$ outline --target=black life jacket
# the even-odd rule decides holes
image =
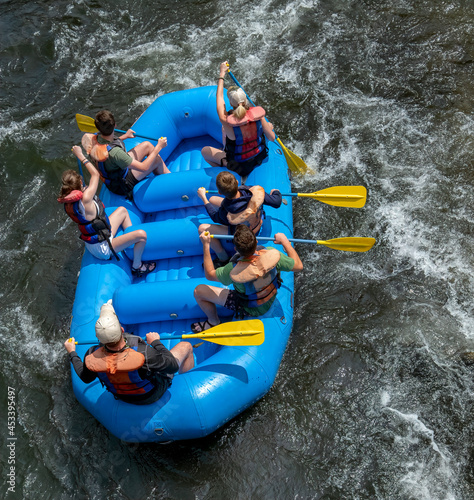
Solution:
[[[112,171],[108,171],[105,166],[105,161],[97,161],[97,165],[101,178],[105,185],[109,187],[112,184],[120,183],[127,176],[129,169],[117,169]],[[122,150],[126,152],[126,149],[123,141],[118,138],[114,138],[114,140],[105,146],[108,154],[111,150],[117,147],[121,148]]]

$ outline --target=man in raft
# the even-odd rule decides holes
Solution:
[[[155,147],[148,141],[141,142],[127,153],[123,140],[136,137],[134,132],[131,128],[124,134],[118,138],[114,137],[115,121],[113,114],[107,110],[102,110],[95,116],[95,125],[99,132],[98,134],[84,133],[82,144],[87,153],[94,161],[101,175],[103,181],[111,192],[133,199],[133,187],[152,172],[157,175],[170,173],[159,153],[167,144],[167,138],[160,138]]]
[[[140,405],[150,404],[160,399],[165,392],[171,385],[173,376],[176,372],[185,373],[194,367],[193,347],[189,342],[180,342],[170,350],[166,349],[160,340],[159,333],[151,332],[146,335],[146,342],[140,337],[124,333],[110,300],[102,306],[100,316],[95,325],[95,331],[100,344],[92,347],[86,352],[83,363],[75,350],[75,338],[70,338],[64,344],[65,348],[73,365],[75,372],[84,383],[89,384],[97,378],[115,398],[131,404]]]
[[[206,279],[222,283],[227,286],[233,284],[234,290],[201,284],[195,288],[194,295],[198,304],[208,318],[204,321],[192,323],[191,328],[194,333],[208,329],[220,323],[216,306],[219,305],[235,312],[237,317],[252,316],[260,316],[266,313],[272,305],[276,297],[277,291],[281,283],[280,271],[299,271],[303,270],[303,265],[296,251],[283,233],[277,233],[274,238],[274,243],[283,245],[286,255],[274,248],[257,246],[257,240],[255,234],[246,226],[237,226],[234,236],[233,241],[237,253],[226,266],[214,270],[210,250],[211,234],[203,232],[200,236],[203,246],[204,269]]]
[[[114,237],[121,226],[124,230],[133,225],[126,207],[119,207],[108,218],[103,204],[96,194],[99,183],[99,172],[84,155],[80,146],[74,146],[72,150],[74,154],[87,169],[90,174],[90,181],[88,186],[84,186],[81,176],[73,170],[68,170],[63,173],[61,181],[62,185],[57,202],[64,204],[66,214],[77,224],[81,232],[80,238],[85,242],[86,249],[95,257],[102,260],[109,260],[113,255],[118,259],[117,253],[134,244],[132,268],[132,276],[140,277],[154,270],[156,266],[156,262],[142,262],[141,258],[144,251],[147,239],[147,233],[143,230],[136,230]]]
[[[204,147],[201,152],[206,162],[213,166],[223,166],[245,178],[268,156],[268,152],[265,140],[275,141],[275,136],[272,124],[265,119],[265,110],[261,107],[250,107],[245,93],[241,88],[233,86],[228,89],[227,96],[233,109],[227,113],[223,94],[224,88],[224,78],[228,71],[228,62],[221,63],[216,96],[216,103],[217,113],[225,135],[225,146],[223,150],[208,146]]]
[[[232,173],[225,171],[219,173],[215,179],[219,194],[226,198],[214,196],[207,200],[206,189],[202,187],[198,189],[197,194],[203,202],[208,213],[215,224],[200,224],[199,233],[208,231],[212,234],[234,234],[236,227],[240,224],[247,225],[256,235],[261,230],[264,217],[263,205],[279,208],[282,202],[280,190],[274,189],[268,195],[261,186],[239,186],[236,178]],[[217,257],[213,262],[216,268],[226,265],[229,261],[229,256],[218,239],[211,239],[211,249],[216,253]]]

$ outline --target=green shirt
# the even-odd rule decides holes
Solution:
[[[104,163],[104,167],[107,172],[111,174],[119,170],[124,170],[129,167],[132,162],[133,162],[133,158],[126,152],[119,147],[115,147],[109,151],[109,157]],[[106,140],[99,134],[97,138],[99,144],[109,144],[112,142]]]
[[[216,277],[219,282],[227,286],[233,284],[235,290],[240,293],[245,293],[245,286],[239,283],[235,283],[230,276],[230,274],[234,267],[234,266],[230,261],[227,265],[216,270]],[[282,271],[287,272],[292,271],[295,264],[294,259],[289,257],[280,251],[280,259],[276,266],[277,271]],[[272,305],[276,297],[276,295],[267,302],[255,308],[249,308],[244,306],[244,310],[251,316],[260,316],[266,313]],[[266,247],[267,251],[273,248],[271,247]]]

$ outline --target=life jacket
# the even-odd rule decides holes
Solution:
[[[97,138],[97,134],[87,133],[83,135],[82,144],[86,152],[95,162],[99,171],[102,182],[108,186],[112,183],[116,183],[126,178],[129,169],[118,169],[111,172],[107,171],[105,167],[105,162],[109,157],[109,152],[116,147],[120,147],[124,151],[126,151],[125,145],[121,139],[115,138],[109,144],[100,144]]]
[[[228,161],[234,161],[240,163],[248,161],[254,158],[261,153],[266,150],[265,142],[265,138],[262,125],[260,120],[265,117],[265,110],[261,107],[257,106],[247,110],[245,116],[241,119],[236,118],[232,113],[227,116],[226,121],[228,125],[232,126],[235,134],[235,142],[227,138],[225,149]]]
[[[234,225],[242,224],[248,226],[256,235],[263,224],[263,212],[262,207],[265,197],[265,190],[260,186],[253,186],[248,189],[252,192],[252,196],[245,210],[235,214],[228,212],[227,217],[229,224]]]
[[[280,259],[280,252],[275,249],[266,249],[263,247],[258,247],[254,255],[248,258],[243,258],[239,257],[236,261],[232,259],[234,266],[230,274],[231,279],[236,283],[244,285],[245,289],[245,293],[241,293],[236,290],[239,299],[245,307],[254,308],[266,303],[276,295],[278,289],[281,285],[281,281],[279,273],[276,269],[276,265]]]
[[[85,365],[91,371],[97,373],[98,378],[109,391],[116,396],[143,395],[155,390],[155,385],[149,380],[140,376],[138,371],[143,365],[145,361],[145,356],[137,351],[137,347],[127,347],[123,350],[119,352],[108,352],[104,346],[97,348],[85,358]]]
[[[58,202],[64,204],[65,211],[72,220],[77,223],[81,232],[80,238],[87,243],[93,244],[101,242],[105,240],[109,241],[111,234],[111,227],[109,219],[105,211],[104,205],[96,195],[93,200],[97,209],[97,215],[92,221],[85,218],[83,210],[80,209],[80,204],[83,196],[83,192],[78,190],[73,190],[70,194],[63,198],[58,198]]]

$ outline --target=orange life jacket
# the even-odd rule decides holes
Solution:
[[[250,308],[254,308],[266,303],[275,296],[281,283],[276,267],[280,259],[280,252],[275,249],[266,249],[263,247],[258,247],[254,255],[248,258],[240,258],[235,265],[230,274],[231,279],[236,283],[244,285],[245,289],[245,293],[240,293],[236,291],[244,306]]]
[[[138,352],[136,347],[128,347],[124,350],[120,352],[112,352],[108,351],[102,346],[95,350],[85,358],[85,365],[91,372],[96,372],[98,377],[108,390],[117,396],[140,395],[147,393],[155,389],[155,385],[149,380],[140,376],[138,371],[143,365],[145,361],[144,355]]]

